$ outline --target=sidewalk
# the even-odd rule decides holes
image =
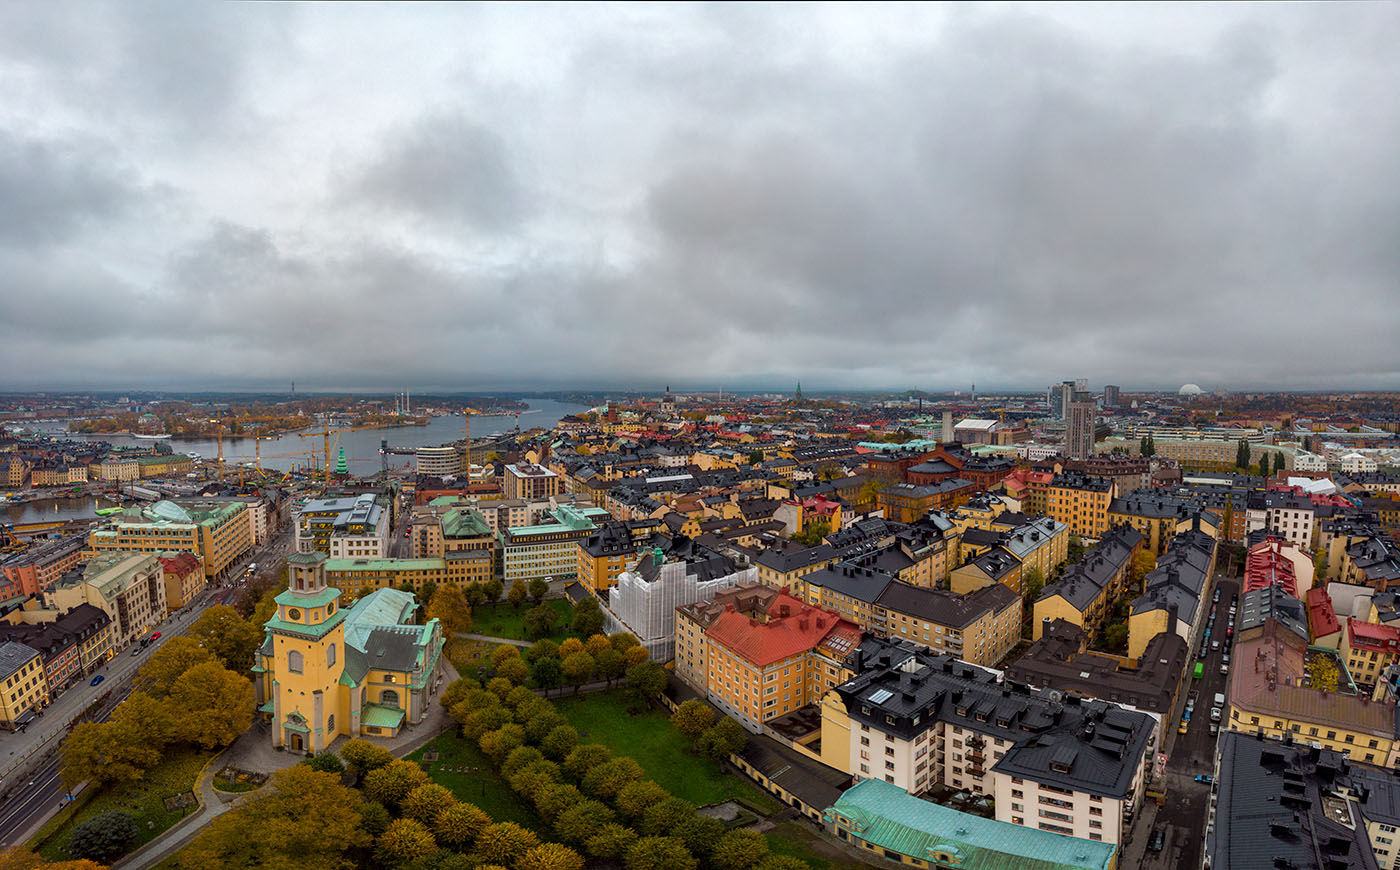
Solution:
[[[522,648],[527,649],[533,646],[533,642],[491,636],[473,633],[456,633],[456,637],[499,644],[513,645]]]

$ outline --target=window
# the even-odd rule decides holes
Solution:
[[[327,666],[332,667],[336,664],[337,656],[337,649],[335,643],[331,643],[327,649]]]
[[[381,691],[379,698],[380,703],[386,706],[395,707],[399,707],[399,694],[394,690],[385,689]]]
[[[297,651],[290,651],[288,658],[288,668],[290,672],[299,674],[303,672],[303,654]]]
[[[327,717],[326,728],[326,732],[333,732],[335,729],[335,717],[333,713]]]

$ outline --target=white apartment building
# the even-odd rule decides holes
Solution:
[[[75,571],[60,579],[47,593],[49,604],[58,611],[66,611],[85,603],[101,608],[111,619],[111,644],[114,649],[120,649],[152,630],[166,615],[166,588],[162,563],[156,554],[109,551],[96,554],[87,562],[81,573]]]
[[[862,779],[880,779],[917,796],[939,785],[995,798],[996,820],[1113,845],[1121,842],[1141,801],[1158,732],[1158,721],[1148,714],[1105,702],[1002,682],[1000,674],[900,642],[869,639],[846,662],[858,675],[827,694],[822,704],[822,761]]]
[[[1340,470],[1342,474],[1352,475],[1377,471],[1379,466],[1375,459],[1357,452],[1353,452],[1342,456],[1339,461]]]

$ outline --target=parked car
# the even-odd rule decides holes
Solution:
[[[1219,723],[1221,719],[1221,708],[1217,707],[1211,709],[1210,719],[1214,723]]]
[[[1219,650],[1220,646],[1220,640],[1216,640],[1211,642],[1211,650],[1215,651]]]
[[[1197,783],[1213,784],[1214,780],[1212,775],[1206,774],[1197,774],[1194,779]]]
[[[1211,723],[1209,727],[1209,731],[1210,735],[1214,736],[1218,734],[1219,729],[1219,725],[1215,723]]]
[[[1183,735],[1188,733],[1189,727],[1189,719],[1184,719],[1179,723],[1178,733]]]
[[[163,634],[159,631],[155,631],[151,636],[152,641],[160,639]]]
[[[1154,831],[1149,841],[1148,848],[1154,852],[1161,852],[1165,844],[1165,837],[1164,830],[1159,828]]]
[[[101,674],[97,674],[90,682],[90,686],[96,686],[100,684],[105,678],[105,676]]]

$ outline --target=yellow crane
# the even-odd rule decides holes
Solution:
[[[480,412],[468,406],[463,408],[464,424],[464,439],[465,465],[464,469],[470,485],[472,467],[471,460],[470,420],[473,415],[481,414]]]

